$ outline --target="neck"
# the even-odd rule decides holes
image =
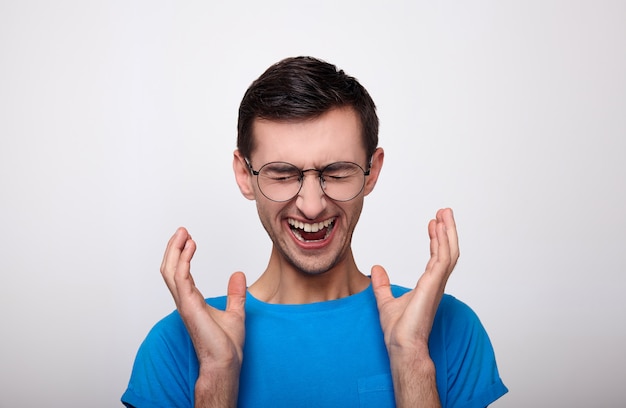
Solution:
[[[267,303],[284,304],[304,304],[339,299],[365,290],[370,283],[369,278],[360,272],[356,265],[351,251],[336,265],[324,272],[312,274],[301,271],[279,254],[277,250],[273,248],[268,266],[256,282],[249,287],[250,293],[256,298]]]

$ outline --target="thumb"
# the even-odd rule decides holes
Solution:
[[[389,298],[393,298],[391,291],[390,281],[387,273],[383,267],[379,265],[374,265],[371,270],[371,277],[372,285],[374,293],[377,303],[379,307],[386,302]]]
[[[242,272],[236,272],[231,275],[228,283],[227,294],[227,300],[226,311],[234,311],[243,313],[245,304],[247,287],[246,286],[246,275]]]

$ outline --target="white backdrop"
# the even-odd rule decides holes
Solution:
[[[386,163],[376,191],[368,198],[354,244],[358,265],[366,272],[374,262],[384,265],[398,284],[413,285],[428,259],[426,223],[440,206],[455,208],[463,254],[447,290],[474,307],[492,337],[501,373],[510,391],[494,407],[624,406],[626,319],[625,283],[626,175],[626,3],[621,1],[313,1],[182,2],[164,1],[1,1],[0,6],[0,221],[1,287],[0,407],[69,406],[116,407],[129,377],[135,351],[151,326],[175,307],[158,271],[165,244],[178,225],[186,225],[200,245],[193,266],[197,282],[206,296],[222,295],[230,272],[244,270],[252,282],[266,265],[269,245],[253,206],[238,193],[231,170],[238,103],[250,82],[272,63],[287,56],[312,55],[333,62],[366,85],[378,105],[381,122],[380,144],[386,149]]]

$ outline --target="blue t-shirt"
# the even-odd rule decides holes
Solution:
[[[246,335],[239,387],[238,407],[395,407],[392,379],[372,285],[358,294],[332,301],[298,305],[269,304],[260,301],[248,293],[246,300]],[[435,318],[429,341],[429,351],[435,365],[437,387],[443,407],[485,407],[508,391],[499,376],[491,343],[477,316],[470,308],[450,295],[444,295]],[[138,351],[128,387],[121,400],[126,404],[137,407],[193,407],[194,389],[198,374],[198,362],[191,340],[178,313],[174,312],[154,326]],[[211,306],[224,310],[226,297],[206,299]],[[393,286],[395,297],[405,293],[409,289]]]

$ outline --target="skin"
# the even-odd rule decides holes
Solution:
[[[340,298],[365,289],[369,284],[369,279],[359,272],[354,260],[351,248],[352,234],[360,216],[365,196],[373,190],[383,164],[384,154],[383,149],[378,149],[372,157],[371,174],[367,177],[363,192],[352,200],[345,202],[336,202],[325,196],[316,177],[312,174],[307,175],[299,195],[290,201],[278,203],[267,199],[260,193],[255,176],[251,175],[239,152],[235,152],[233,165],[238,186],[245,197],[256,201],[259,217],[273,243],[273,247],[268,266],[260,278],[248,289],[256,297],[270,303],[306,303]],[[341,161],[352,161],[367,169],[367,157],[361,142],[360,123],[356,114],[350,109],[335,109],[317,119],[298,123],[278,123],[258,119],[253,126],[256,148],[250,158],[251,164],[257,168],[271,161],[287,161],[302,169],[321,168],[330,163]],[[289,217],[309,224],[335,218],[331,241],[322,248],[305,248],[293,235],[287,221]]]
[[[270,201],[261,194],[240,153],[235,150],[233,166],[237,183],[244,197],[256,201],[259,217],[273,243],[267,269],[248,289],[253,296],[266,302],[295,304],[336,299],[360,292],[370,284],[370,279],[358,270],[351,249],[351,238],[362,209],[364,197],[374,189],[383,164],[384,152],[379,147],[372,157],[371,173],[361,194],[349,202],[335,202],[324,195],[316,177],[308,175],[299,194],[291,201],[280,203]],[[389,354],[397,407],[440,407],[436,386],[434,365],[428,353],[428,340],[437,308],[446,284],[459,256],[457,234],[452,209],[441,209],[429,223],[430,257],[425,270],[413,290],[398,298],[393,298],[387,273],[380,265],[371,269],[371,282],[375,294],[386,346]],[[239,375],[243,356],[246,284],[245,276],[241,271],[232,275],[228,284],[226,310],[220,311],[208,306],[193,281],[190,271],[190,263],[197,246],[186,229],[180,227],[169,241],[161,267],[161,272],[192,339],[200,365],[199,377],[196,385],[196,407],[236,407]],[[254,125],[256,148],[249,159],[255,169],[270,161],[284,161],[292,163],[302,169],[319,168],[336,161],[351,161],[367,168],[358,116],[350,109],[334,109],[318,118],[302,122],[277,122],[257,120]],[[314,246],[298,243],[286,220],[290,218],[305,222],[317,222],[335,218],[334,232],[323,245]]]

